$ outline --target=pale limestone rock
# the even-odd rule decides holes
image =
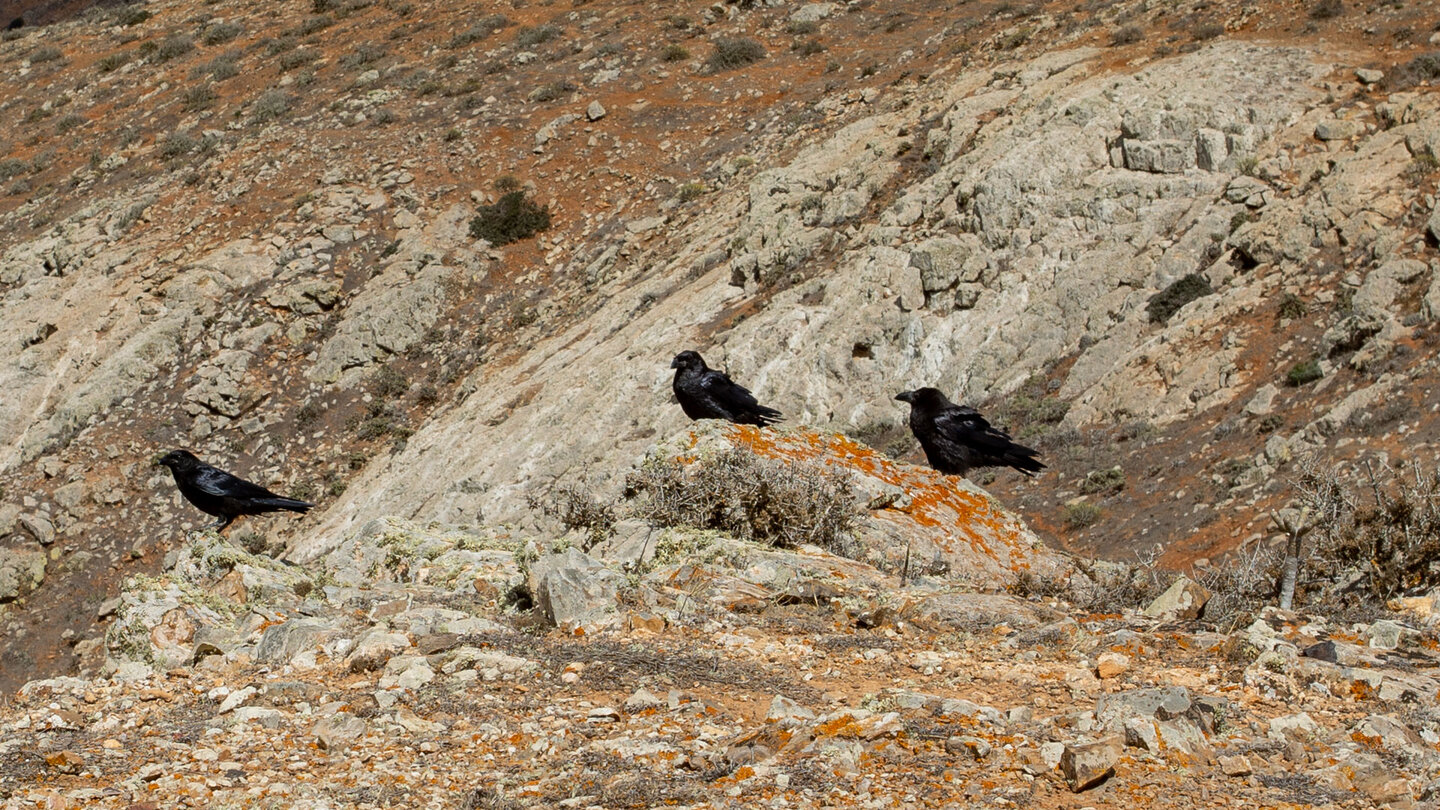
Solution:
[[[1162,594],[1153,601],[1143,612],[1146,617],[1165,621],[1192,620],[1201,616],[1212,594],[1205,587],[1185,577],[1180,577]]]

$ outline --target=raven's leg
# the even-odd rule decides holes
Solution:
[[[235,516],[223,516],[214,523],[208,524],[205,528],[221,533],[235,520]]]

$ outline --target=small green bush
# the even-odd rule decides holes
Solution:
[[[63,52],[59,48],[54,46],[46,45],[38,48],[30,54],[29,60],[33,63],[41,63],[59,60],[63,57]]]
[[[96,62],[96,68],[101,73],[108,73],[116,70],[128,63],[133,59],[134,53],[127,51],[117,51],[103,57]]]
[[[1194,30],[1193,34],[1195,41],[1202,41],[1215,38],[1225,33],[1225,25],[1218,23],[1207,23],[1199,26]]]
[[[279,57],[279,66],[282,71],[289,71],[309,64],[319,59],[320,55],[319,51],[311,48],[301,48],[285,53]]]
[[[1214,290],[1203,275],[1195,273],[1180,278],[1152,297],[1147,304],[1146,310],[1151,323],[1166,323],[1178,311],[1187,304],[1199,298],[1213,294]]]
[[[82,115],[71,113],[62,117],[57,121],[55,126],[57,134],[63,135],[85,124],[88,120]]]
[[[257,123],[272,121],[286,114],[290,110],[291,99],[285,92],[277,89],[273,89],[261,94],[252,105],[251,112],[251,121]]]
[[[175,34],[167,37],[159,43],[153,55],[156,62],[163,63],[187,54],[193,50],[195,46],[192,38],[187,35]]]
[[[408,378],[400,371],[388,365],[379,369],[371,378],[369,388],[374,396],[383,400],[392,399],[403,395],[409,391],[410,385]]]
[[[1062,511],[1062,519],[1066,528],[1072,530],[1079,530],[1094,524],[1101,518],[1102,511],[1099,506],[1083,501],[1067,504]]]
[[[209,107],[216,100],[217,95],[209,84],[200,84],[186,91],[182,97],[182,108],[187,111],[198,111]]]
[[[178,131],[168,134],[159,146],[158,152],[161,157],[169,159],[186,155],[196,150],[200,145],[200,139],[186,132]]]
[[[1110,46],[1121,46],[1133,44],[1140,42],[1144,37],[1144,29],[1137,25],[1131,24],[1122,27],[1112,32],[1110,39]]]
[[[1323,373],[1316,358],[1311,360],[1296,364],[1286,373],[1286,382],[1293,387],[1297,387],[1323,378]]]
[[[662,61],[670,63],[688,60],[691,56],[690,51],[681,45],[672,43],[664,48],[661,54]]]
[[[551,41],[559,37],[563,31],[559,27],[549,24],[531,27],[522,27],[517,33],[515,39],[516,44],[521,47],[531,47]]]
[[[353,70],[373,64],[386,56],[385,48],[369,43],[361,43],[340,58],[339,63],[344,69]]]
[[[1326,20],[1338,17],[1344,14],[1345,10],[1343,0],[1320,0],[1309,11],[1310,18],[1317,20]]]
[[[796,45],[793,50],[801,56],[810,56],[819,54],[826,51],[825,45],[817,40],[813,39],[809,39]]]
[[[335,24],[334,18],[327,14],[322,14],[306,18],[297,28],[294,33],[300,36],[306,36],[328,28]]]
[[[762,44],[757,40],[746,37],[720,37],[714,43],[714,50],[705,63],[708,71],[714,73],[739,68],[759,61],[765,58],[766,52]]]
[[[208,46],[219,45],[236,39],[244,30],[243,26],[235,22],[223,22],[206,27],[201,40]]]
[[[505,192],[495,204],[480,207],[478,215],[470,221],[469,233],[474,238],[484,239],[493,245],[499,246],[526,239],[550,227],[551,217],[548,207],[540,206],[531,200],[520,189]]]
[[[7,180],[11,178],[25,173],[28,169],[28,165],[26,161],[16,158],[7,158],[0,161],[0,181]]]
[[[1126,482],[1126,477],[1122,469],[1117,466],[1104,470],[1097,470],[1089,472],[1082,483],[1080,489],[1083,494],[1092,495],[1109,495],[1117,493],[1124,489]]]
[[[140,24],[149,20],[152,15],[148,10],[134,5],[126,5],[118,8],[115,18],[116,23],[123,27],[128,27]]]
[[[1291,320],[1302,317],[1306,314],[1307,309],[1303,301],[1293,293],[1286,293],[1281,300],[1277,312],[1277,319],[1289,319]]]

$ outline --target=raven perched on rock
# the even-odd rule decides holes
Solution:
[[[1029,477],[1046,467],[1036,459],[1037,451],[1013,442],[1008,434],[992,426],[974,409],[951,402],[937,389],[924,387],[896,394],[895,399],[911,404],[909,425],[925,452],[927,460],[934,469],[947,474],[964,475],[971,469],[979,467],[1009,466]]]
[[[673,390],[685,414],[693,420],[712,418],[723,419],[736,423],[765,426],[784,417],[779,411],[760,405],[750,391],[732,381],[726,373],[708,368],[698,352],[686,350],[676,355],[670,366],[677,370],[673,382]]]
[[[304,513],[313,507],[312,503],[279,496],[260,486],[206,464],[186,450],[171,450],[154,463],[169,468],[182,494],[190,503],[203,512],[218,518],[217,522],[206,527],[222,532],[240,515],[254,515],[283,510]]]

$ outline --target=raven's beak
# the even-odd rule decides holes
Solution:
[[[679,364],[678,358],[674,359],[673,358],[670,368],[675,369],[680,367]]]
[[[913,399],[913,391],[904,391],[894,396],[894,400],[910,403]]]

